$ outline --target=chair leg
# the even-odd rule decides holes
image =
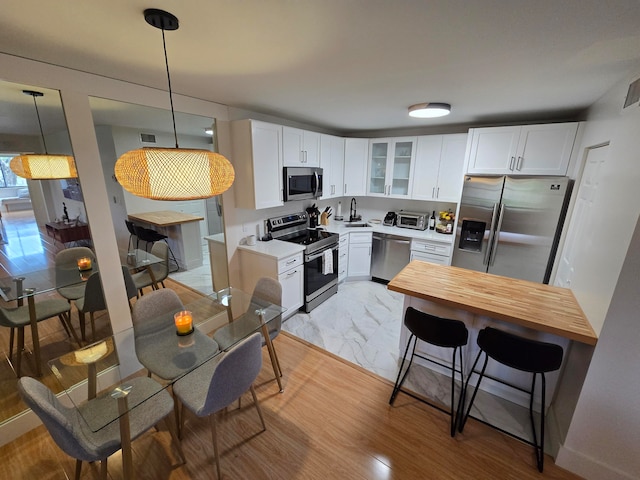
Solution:
[[[66,313],[63,313],[59,315],[59,317],[63,325],[66,325],[68,329],[67,331],[70,332],[70,336],[72,336],[77,345],[80,347],[82,346],[81,342],[76,333],[71,323],[70,312]]]
[[[173,419],[169,419],[168,415],[164,420],[171,435],[173,443],[174,443],[181,459],[181,464],[186,464],[186,458],[182,449],[180,440],[178,436],[178,432],[176,430],[177,418]]]
[[[543,472],[544,452],[544,439],[545,417],[544,413],[545,405],[545,398],[546,382],[544,373],[541,373],[541,381],[542,385],[541,400],[540,437],[540,445],[538,443],[533,412],[533,404],[535,389],[536,377],[536,373],[534,373],[532,382],[529,411],[533,436],[533,440],[535,451],[537,467],[540,472]]]
[[[107,467],[108,459],[106,458],[102,460],[101,459],[101,464],[100,479],[103,480],[107,480]]]
[[[9,360],[12,361],[13,353],[14,342],[15,334],[15,329],[13,326],[10,330],[9,356]]]
[[[94,342],[96,341],[95,330],[95,323],[94,312],[90,312],[90,318],[92,333],[92,341]]]
[[[85,313],[79,311],[79,321],[81,337],[82,341],[86,341],[86,323]]]
[[[21,375],[21,365],[22,353],[24,349],[24,327],[18,327],[18,343],[17,347],[16,368],[16,374],[19,379]]]
[[[409,371],[413,358],[413,354],[415,350],[417,342],[417,338],[416,338],[412,352],[411,360],[404,375],[401,380],[402,371],[411,342],[411,341],[415,336],[411,334],[407,343],[401,364],[399,370],[398,374],[389,402],[390,405],[393,405],[396,397]]]
[[[217,473],[217,477],[219,480],[222,478],[221,474],[219,454],[217,439],[217,432],[216,427],[215,412],[209,415],[209,421],[211,430],[213,447],[214,447],[214,456],[216,464]]]
[[[472,396],[466,411],[465,415],[462,417],[458,427],[458,432],[462,433],[465,424],[468,417],[477,393],[479,387],[482,379],[484,375],[488,361],[488,357],[485,353],[484,363]],[[477,364],[483,352],[484,351],[480,350],[477,355],[473,365],[470,371],[466,382],[464,388],[465,396],[468,386],[469,382]]]
[[[266,425],[264,419],[258,400],[253,383],[250,387],[250,389],[254,402],[255,405],[263,428],[263,431],[266,431]]]
[[[170,256],[176,266],[176,268],[177,269],[173,270],[170,269],[170,273],[173,273],[179,271],[179,267],[180,268],[176,258],[167,240],[165,238],[164,240],[166,244],[167,244]]]
[[[82,460],[76,459],[75,478],[75,480],[80,480],[81,476]]]
[[[466,396],[464,374],[463,367],[463,363],[462,348],[458,348],[460,365],[461,385],[461,390],[459,396],[458,403],[455,414],[456,418],[452,428],[456,429],[457,425],[461,420],[462,412],[464,408],[464,401]],[[452,407],[454,402],[452,397]],[[454,375],[454,373],[451,374]]]

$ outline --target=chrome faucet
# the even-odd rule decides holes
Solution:
[[[356,200],[353,196],[351,200],[350,211],[350,222],[357,220],[356,207]]]

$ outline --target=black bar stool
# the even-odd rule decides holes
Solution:
[[[128,251],[131,251],[131,246],[133,242],[133,237],[136,237],[136,249],[138,248],[139,240],[137,236],[135,231],[136,227],[134,223],[128,220],[125,220],[125,222],[127,229],[130,234],[128,245]]]
[[[449,413],[451,417],[450,428],[451,437],[455,436],[456,422],[463,404],[464,393],[461,389],[457,409],[455,407],[455,372],[460,373],[462,390],[464,386],[464,377],[462,367],[462,346],[466,345],[468,340],[468,331],[463,321],[442,318],[419,311],[411,307],[407,307],[404,319],[404,324],[411,333],[405,351],[394,387],[389,402],[392,406],[396,397],[399,392],[412,364],[414,357],[418,357],[446,368],[451,368],[451,408]],[[436,346],[453,349],[451,366],[443,364],[430,358],[415,353],[418,339]],[[403,376],[402,371],[412,339],[414,340],[412,352],[408,367]],[[456,371],[456,350],[459,354],[460,368]],[[422,401],[428,402],[405,391],[409,395]]]
[[[532,378],[531,390],[526,390],[502,381],[501,383],[529,394],[530,398],[529,407],[530,418],[533,435],[533,443],[527,442],[534,446],[538,471],[543,472],[544,449],[545,397],[546,385],[545,372],[551,372],[559,369],[562,363],[563,355],[563,348],[558,345],[526,338],[490,327],[486,327],[478,333],[477,343],[481,350],[477,355],[463,391],[465,393],[470,379],[483,352],[485,357],[482,369],[466,412],[459,424],[459,431],[462,432],[476,396],[477,391],[484,375],[489,357],[502,364],[521,371],[533,373]],[[536,379],[537,374],[540,374],[542,383],[541,394],[540,442],[538,443],[533,412],[533,407]]]
[[[179,265],[175,256],[169,245],[167,240],[167,236],[155,230],[139,226],[134,226],[136,234],[139,240],[145,241],[145,250],[148,250],[149,243],[153,244],[158,241],[163,241],[167,244],[172,262],[175,264],[175,270],[171,269],[170,271],[171,273],[175,272],[179,270]]]

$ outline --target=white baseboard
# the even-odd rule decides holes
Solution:
[[[603,464],[578,452],[572,450],[560,444],[559,452],[555,460],[556,465],[568,470],[589,480],[636,480],[637,476],[620,471],[611,466]]]

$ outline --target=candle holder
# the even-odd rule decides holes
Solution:
[[[192,311],[180,311],[174,314],[174,320],[176,328],[176,334],[179,336],[183,336],[190,335],[194,330],[193,326]]]
[[[78,259],[77,260],[77,265],[79,270],[82,271],[90,270],[92,267],[92,262],[91,258],[87,257],[82,257]]]

